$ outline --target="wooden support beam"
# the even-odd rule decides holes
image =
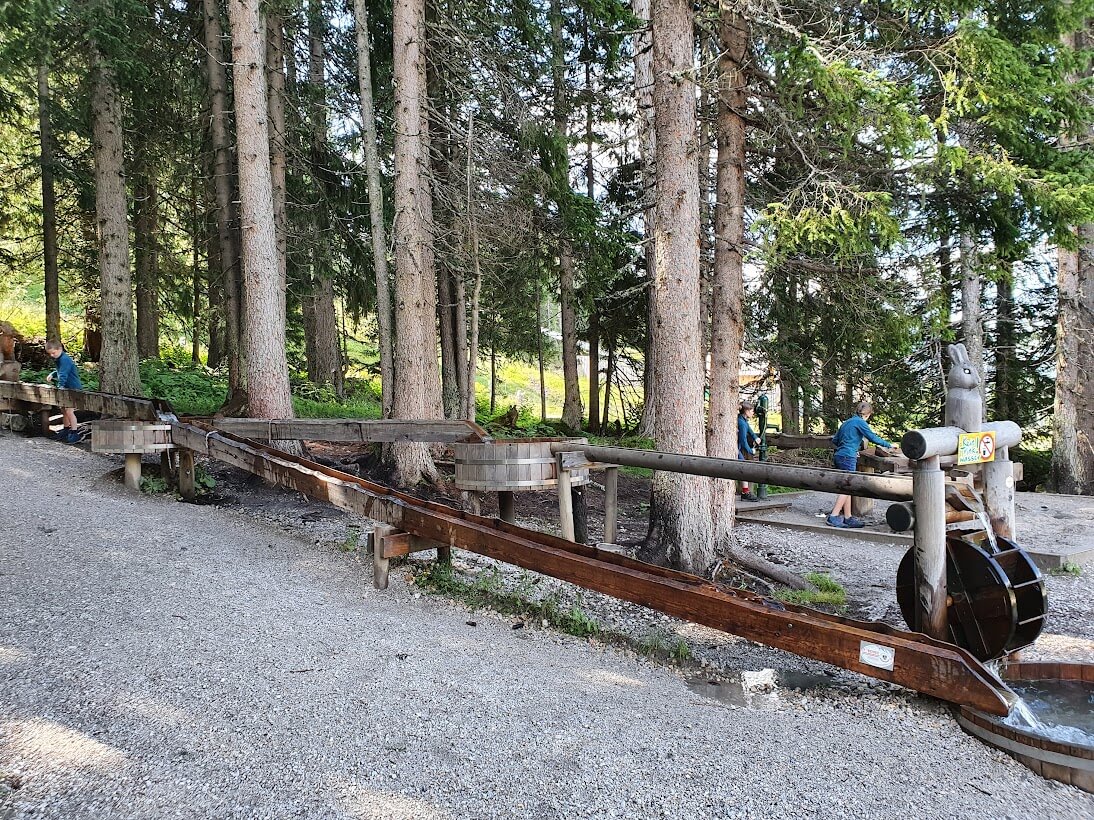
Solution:
[[[265,446],[192,425],[177,424],[172,433],[175,443],[210,455],[277,484],[329,502],[356,515],[387,523],[391,528],[481,554],[704,625],[908,687],[956,703],[1004,716],[1009,711],[1002,684],[968,652],[948,643],[886,626],[835,616],[718,585],[698,577],[607,552],[409,496]],[[386,559],[379,558],[376,581],[386,581]]]
[[[125,455],[124,482],[126,488],[140,492],[140,485],[142,469],[142,456],[138,453],[129,453]]]
[[[939,640],[947,640],[949,636],[947,617],[947,576],[945,475],[940,468],[937,455],[916,462],[913,474],[914,532],[914,559],[916,587],[916,629]]]
[[[873,513],[875,506],[875,499],[868,497],[856,496],[852,496],[851,501],[851,505],[852,515],[856,517],[864,517]],[[858,469],[859,472],[865,475],[872,475],[876,473],[875,468],[871,465],[860,463]]]
[[[272,419],[218,418],[211,423],[217,428],[241,437],[259,440],[304,440],[346,442],[436,442],[441,443],[482,441],[486,434],[484,430],[471,422],[462,420],[393,420],[329,419]]]
[[[558,496],[562,537],[569,542],[575,542],[575,529],[571,474],[563,465],[563,454],[556,454],[557,463],[557,490]]]
[[[373,556],[373,579],[375,588],[383,590],[388,588],[390,559],[384,556],[384,550],[385,540],[395,535],[397,531],[394,527],[382,523],[376,525],[370,534]]]
[[[169,404],[160,400],[155,400],[89,391],[57,388],[47,385],[22,382],[0,381],[0,398],[22,401],[40,408],[58,408],[69,407],[106,416],[112,416],[137,420],[156,421],[165,415],[174,416]]]
[[[619,467],[611,466],[605,470],[604,478],[605,496],[605,508],[604,541],[613,544],[617,542],[618,492],[618,481]]]
[[[1009,458],[1009,448],[1003,447],[996,451],[994,461],[984,463],[983,468],[984,498],[986,510],[992,528],[996,535],[1013,539],[1015,535],[1015,488],[1014,465]]]
[[[796,435],[781,433],[768,433],[766,437],[768,445],[782,450],[801,449],[833,449],[832,436],[818,435]]]
[[[188,449],[178,449],[178,482],[179,492],[186,501],[193,501],[196,497],[196,478],[194,456],[193,451]]]
[[[498,491],[499,518],[507,523],[516,524],[515,507],[515,493],[511,491]]]
[[[44,409],[39,411],[38,415],[39,419],[39,431],[42,436],[51,436],[52,432],[51,423],[53,414],[52,410]]]
[[[394,532],[386,534],[381,538],[380,548],[381,558],[403,557],[415,552],[448,549],[447,545],[441,543],[404,532]]]

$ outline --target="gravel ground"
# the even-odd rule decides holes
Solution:
[[[571,817],[1094,817],[1094,798],[1044,779],[962,732],[941,704],[902,691],[852,684],[800,691],[771,687],[762,670],[797,670],[793,656],[732,639],[722,648],[707,635],[667,622],[712,653],[699,661],[741,671],[744,698],[618,649],[536,628],[514,629],[510,619],[478,612],[472,621],[462,605],[416,592],[397,571],[387,592],[373,591],[368,567],[357,553],[342,552],[347,520],[294,496],[240,484],[234,505],[202,507],[128,493],[107,473],[120,462],[61,445],[0,433],[0,494],[9,513],[0,553],[0,818],[107,818],[342,817],[346,818]],[[477,559],[460,556],[467,573],[483,570]],[[248,498],[274,499],[242,513]]]

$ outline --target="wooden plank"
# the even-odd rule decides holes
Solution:
[[[210,454],[278,484],[433,541],[453,545],[679,617],[769,645],[909,687],[943,699],[1004,716],[1009,709],[999,690],[1001,684],[968,652],[950,644],[881,624],[856,621],[766,599],[753,593],[721,587],[696,576],[648,564],[540,533],[406,496],[391,489],[259,445],[180,424],[173,433],[182,447],[202,442]],[[863,660],[864,643],[893,649],[892,669],[871,665]]]
[[[576,540],[573,502],[571,490],[571,479],[570,472],[562,467],[560,453],[557,477],[557,490],[559,505],[562,537],[566,540],[572,542]]]
[[[196,495],[194,452],[188,449],[179,449],[178,484],[180,493],[185,500],[193,501]]]
[[[832,436],[824,435],[795,435],[780,433],[766,435],[768,445],[782,450],[799,449],[833,449]]]
[[[380,542],[381,558],[403,557],[414,552],[445,549],[446,545],[404,532],[397,532],[383,536]]]
[[[147,399],[88,391],[55,388],[48,385],[20,382],[0,381],[0,398],[22,401],[42,407],[68,407],[99,414],[141,420],[155,421],[160,419],[162,413],[171,412],[168,404]]]
[[[385,540],[396,533],[395,528],[381,523],[376,526],[370,534],[373,550],[373,564],[374,586],[378,589],[387,589],[389,582],[389,572],[390,564],[389,559],[383,556],[383,545]]]
[[[348,442],[402,442],[406,441],[446,443],[479,441],[482,436],[481,428],[464,420],[373,420],[351,419],[272,419],[219,418],[210,422],[218,429],[243,437],[261,440],[302,440]]]

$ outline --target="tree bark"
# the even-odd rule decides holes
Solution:
[[[224,297],[223,354],[227,362],[230,394],[244,388],[242,358],[240,270],[232,191],[233,162],[231,150],[226,74],[223,43],[224,37],[217,0],[204,0],[204,41],[206,56],[206,73],[209,90],[210,135],[213,151],[213,178],[216,207],[218,259],[220,263],[215,278],[210,276],[211,290]]]
[[[543,294],[540,286],[537,282],[536,296],[537,336],[537,350],[539,381],[540,414],[542,423],[547,421],[545,379],[545,359],[543,339],[544,335]]]
[[[969,356],[969,360],[983,381],[985,377],[984,360],[984,336],[982,310],[982,287],[975,243],[974,238],[967,233],[962,233],[960,240],[960,262],[961,282],[962,338]]]
[[[653,344],[659,365],[653,377],[657,402],[656,443],[658,450],[689,454],[705,454],[704,377],[700,356],[699,182],[694,145],[696,129],[695,91],[692,79],[694,46],[692,4],[686,0],[652,0],[655,123],[657,148],[654,247],[656,263],[654,282],[655,298]],[[670,566],[703,574],[714,560],[711,525],[711,483],[709,479],[660,471],[654,477],[648,550],[666,559]]]
[[[280,280],[271,173],[267,86],[265,71],[264,27],[258,0],[229,0],[228,6],[232,32],[234,95],[239,166],[243,284],[245,315],[243,342],[250,415],[256,418],[292,418],[293,411],[285,347],[286,316],[284,283]]]
[[[475,421],[477,412],[476,399],[476,381],[479,355],[480,335],[480,305],[482,281],[477,212],[477,206],[473,198],[474,165],[473,160],[474,132],[474,113],[469,116],[467,156],[467,184],[466,207],[470,240],[470,253],[473,277],[472,295],[470,305],[470,325],[467,360],[463,387],[464,417],[471,421]]]
[[[600,339],[599,317],[594,307],[590,312],[589,321],[589,336],[588,340],[589,348],[589,395],[588,428],[591,433],[600,433],[600,402],[599,361]]]
[[[123,157],[123,117],[116,76],[112,67],[97,43],[91,42],[92,73],[91,108],[95,187],[95,203],[98,232],[102,342],[100,358],[100,389],[105,392],[141,396],[142,390],[139,374],[133,314],[132,285],[129,263],[129,237]]]
[[[136,326],[138,355],[140,359],[159,357],[159,332],[158,235],[158,190],[146,166],[141,173],[142,180],[137,185],[136,217],[134,226],[136,283]],[[149,161],[146,155],[144,162]]]
[[[384,419],[392,416],[392,395],[394,379],[390,276],[387,255],[387,242],[383,210],[383,191],[381,183],[375,108],[372,88],[370,35],[366,0],[354,0],[358,65],[358,79],[366,170],[368,183],[370,218],[370,236],[377,297],[377,318],[381,376],[382,412]]]
[[[456,332],[454,311],[455,301],[451,272],[448,265],[442,265],[437,273],[438,293],[438,313],[440,333],[442,390],[442,398],[445,418],[458,418],[460,411],[460,388],[458,376]]]
[[[278,276],[282,283],[287,283],[287,182],[285,101],[286,97],[284,32],[282,18],[277,15],[270,15],[266,22],[266,66],[268,89],[269,123],[269,134],[271,149],[271,179],[278,260]]]
[[[643,408],[637,434],[651,438],[655,437],[656,407],[657,397],[654,384],[654,375],[657,370],[657,351],[652,342],[653,328],[656,320],[655,311],[656,288],[652,285],[656,274],[654,231],[654,200],[656,188],[656,157],[657,133],[655,128],[653,50],[651,15],[651,0],[632,0],[632,10],[641,27],[635,38],[634,48],[636,105],[638,113],[638,133],[642,167],[642,192],[644,233],[643,248],[647,278],[651,284],[647,292],[647,342],[645,352],[643,383]]]
[[[743,306],[743,244],[745,233],[746,87],[744,68],[748,39],[747,24],[739,14],[723,8],[719,22],[720,55],[718,59],[716,196],[711,336],[709,420],[707,455],[734,459],[738,456],[737,423],[740,382],[740,360],[744,329]],[[720,545],[727,545],[734,521],[735,485],[732,481],[714,480],[712,491],[712,506],[715,542]]]
[[[993,412],[996,420],[1013,419],[1017,408],[1017,396],[1016,325],[1017,319],[1014,298],[1013,265],[1005,262],[1005,269],[1000,271],[995,284],[996,290],[996,321],[995,370],[993,400]]]
[[[56,199],[53,170],[53,139],[52,135],[48,64],[44,61],[38,68],[38,98],[41,178],[42,194],[44,269],[44,289],[46,313],[46,333],[47,339],[60,341],[60,321],[57,231],[56,222]]]
[[[330,264],[330,214],[327,194],[323,182],[323,168],[328,158],[327,137],[328,128],[325,68],[326,18],[322,0],[309,0],[308,9],[309,41],[309,84],[311,88],[311,154],[314,203],[315,233],[312,243],[312,305],[314,312],[312,359],[308,362],[309,377],[315,384],[330,384],[339,398],[344,394],[344,382],[333,276]]]
[[[394,0],[393,15],[395,104],[395,320],[393,417],[405,419],[435,418],[441,402],[437,360],[435,276],[432,269],[431,196],[428,173],[428,126],[426,122],[425,43],[425,0]],[[427,446],[420,443],[398,443],[393,447],[396,483],[409,487],[424,480],[437,481],[438,475]]]

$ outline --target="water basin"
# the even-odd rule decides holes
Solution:
[[[1094,664],[1055,662],[1008,662],[1001,667],[1000,675],[1020,698],[1006,718],[995,717],[964,706],[957,715],[958,722],[973,735],[1007,752],[1031,769],[1044,777],[1076,786],[1094,794]]]

